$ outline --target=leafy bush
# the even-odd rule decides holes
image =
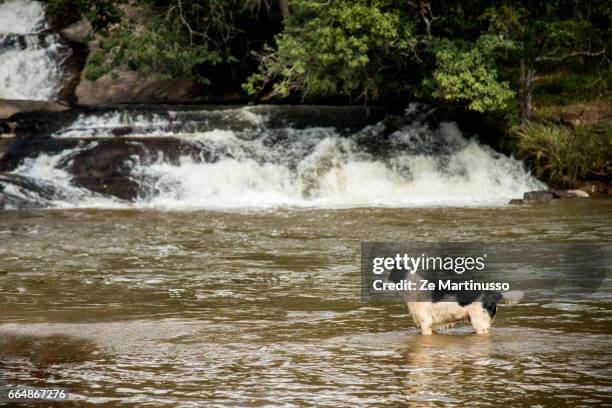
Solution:
[[[516,95],[510,88],[509,83],[498,79],[495,67],[494,53],[499,49],[512,49],[512,43],[500,37],[485,35],[474,42],[472,46],[462,48],[448,40],[441,40],[434,48],[436,67],[431,76],[424,81],[424,86],[434,97],[453,102],[466,102],[469,109],[481,112],[501,110],[507,108],[508,102]]]
[[[146,74],[151,74],[166,79],[177,77],[190,77],[201,83],[208,83],[208,79],[199,74],[197,68],[206,63],[215,64],[221,62],[222,58],[219,52],[212,50],[205,44],[186,47],[181,44],[181,39],[176,37],[176,32],[167,30],[164,25],[157,25],[157,29],[148,23],[139,32],[135,32],[126,27],[115,28],[108,36],[100,38],[97,49],[88,58],[85,74],[87,79],[94,80],[105,74],[113,74],[115,68],[125,65],[131,69]]]
[[[46,14],[53,20],[68,23],[75,21],[84,16],[89,20],[95,31],[106,31],[110,25],[118,23],[121,19],[122,15],[119,5],[123,1],[101,0],[47,0]]]
[[[276,37],[276,49],[267,46],[261,60],[260,71],[251,76],[243,87],[250,95],[256,93],[269,83],[273,83],[273,94],[283,96],[297,92],[307,98],[313,96],[347,96],[366,101],[377,97],[384,82],[383,72],[390,61],[400,60],[409,55],[415,44],[412,32],[413,27],[400,7],[387,7],[386,1],[340,0],[325,3],[309,0],[292,2],[292,14],[286,22],[286,29]]]
[[[271,38],[278,26],[265,24],[269,16],[259,19],[261,9],[269,10],[270,4],[263,0],[172,0],[168,1],[158,0],[48,0],[47,13],[53,18],[61,19],[65,23],[85,16],[90,22],[96,34],[96,42],[88,59],[85,71],[86,78],[92,80],[104,75],[116,76],[117,68],[127,68],[145,74],[163,78],[186,77],[201,83],[208,83],[213,65],[226,64],[214,72],[218,78],[233,79],[235,72],[232,67],[237,66],[248,73],[236,75],[245,78],[254,70],[244,65],[239,66],[238,62],[243,62],[250,51],[262,48],[265,39]]]

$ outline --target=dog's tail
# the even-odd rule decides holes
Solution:
[[[502,302],[506,303],[507,304],[515,304],[519,302],[523,297],[524,293],[520,291],[511,291],[507,292],[502,292],[501,294],[502,298]]]

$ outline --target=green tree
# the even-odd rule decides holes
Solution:
[[[272,82],[272,95],[283,96],[296,92],[304,97],[344,95],[366,103],[372,98],[376,98],[385,80],[385,71],[394,69],[413,54],[416,42],[410,17],[403,7],[393,7],[393,1],[340,0],[331,2],[307,0],[297,0],[291,3],[291,14],[285,19],[285,30],[275,37],[276,48],[268,47],[258,56],[261,64],[258,72],[250,77],[244,88],[250,94],[255,94]]]
[[[106,74],[113,75],[116,68],[125,67],[142,73],[165,77],[187,77],[203,83],[208,83],[211,75],[224,76],[238,72],[236,80],[241,83],[247,76],[240,76],[240,72],[253,70],[246,63],[250,51],[260,49],[280,28],[280,24],[265,24],[275,18],[275,12],[280,16],[280,10],[272,9],[268,0],[146,0],[122,1],[100,0],[49,0],[48,11],[53,17],[74,19],[80,15],[89,19],[96,33],[95,45],[87,63],[86,72],[87,79],[95,79]]]
[[[603,0],[582,1],[578,0],[552,0],[518,1],[506,0],[488,8],[482,17],[489,21],[489,32],[503,33],[514,42],[515,46],[508,62],[520,66],[519,84],[520,104],[523,118],[529,118],[533,112],[532,99],[536,73],[551,64],[557,65],[571,61],[582,62],[590,58],[599,58],[603,63],[602,68],[610,70],[610,62],[607,58],[611,47],[612,8],[609,1]]]
[[[506,81],[499,80],[495,62],[495,54],[501,49],[511,49],[513,44],[502,37],[483,35],[476,42],[463,44],[445,39],[436,41],[432,47],[436,66],[431,75],[426,78],[423,83],[424,87],[433,97],[454,102],[466,102],[469,109],[482,112],[500,110],[506,108],[516,93],[510,89],[510,84]]]

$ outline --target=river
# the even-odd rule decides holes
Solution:
[[[612,234],[612,202],[595,200],[564,201],[543,205],[466,208],[420,208],[280,209],[225,211],[163,211],[147,209],[98,210],[88,209],[0,212],[0,380],[11,384],[66,387],[82,402],[113,405],[192,406],[382,406],[444,404],[466,406],[479,401],[481,406],[507,404],[514,406],[592,406],[610,403],[611,292],[605,291],[579,301],[552,295],[548,298],[526,299],[521,305],[501,306],[490,336],[477,336],[465,325],[435,336],[419,336],[403,304],[362,302],[359,297],[359,247],[361,241],[466,241],[525,242],[606,241]]]

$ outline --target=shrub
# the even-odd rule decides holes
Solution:
[[[612,179],[612,122],[604,122],[593,128],[583,128],[579,127],[575,129],[558,125],[530,122],[514,128],[513,133],[517,139],[515,149],[516,155],[525,161],[538,177],[546,181],[553,186],[564,187],[571,187],[580,179],[599,179],[608,181]]]

